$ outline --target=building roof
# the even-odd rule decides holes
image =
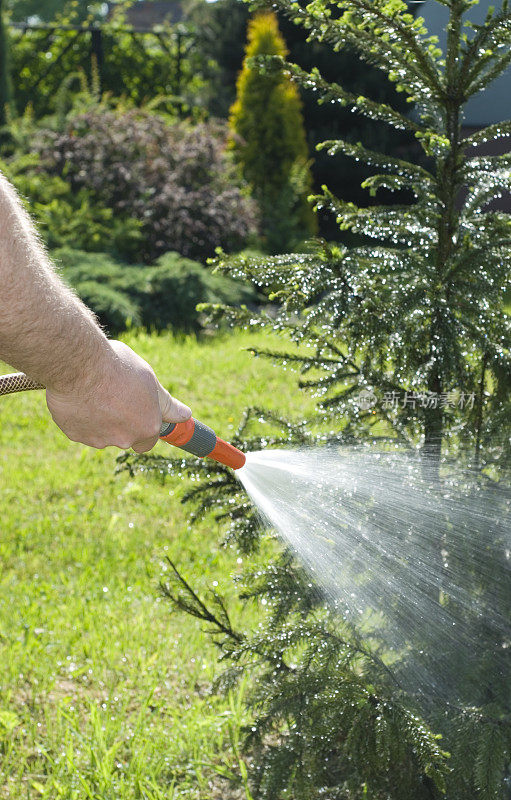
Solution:
[[[183,13],[180,0],[139,0],[125,11],[126,21],[129,25],[136,29],[140,29],[144,30],[167,22],[174,23],[179,21],[183,18]],[[115,0],[108,3],[109,8],[107,17],[111,17],[116,5]]]

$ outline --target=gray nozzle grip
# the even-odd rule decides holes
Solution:
[[[174,430],[176,423],[163,422],[160,428],[159,436],[166,436],[168,435]]]
[[[204,457],[210,454],[215,447],[217,440],[216,433],[209,427],[198,420],[194,420],[195,425],[193,434],[190,440],[179,447],[190,453],[200,457]]]
[[[204,457],[209,455],[215,447],[217,442],[217,437],[215,432],[209,427],[200,421],[193,419],[194,426],[191,438],[186,442],[182,444],[176,445],[183,450],[199,457]],[[160,436],[167,436],[176,428],[176,423],[164,423],[160,430]]]

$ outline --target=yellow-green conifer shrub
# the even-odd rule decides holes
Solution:
[[[264,54],[286,57],[288,52],[275,15],[271,12],[260,12],[249,21],[247,47],[242,69],[237,79],[237,98],[230,111],[229,123],[231,134],[230,145],[261,209],[262,231],[268,250],[274,253],[292,249],[295,244],[317,231],[316,219],[306,199],[312,188],[312,179],[300,97],[297,88],[283,72],[269,74],[250,65],[250,58]]]

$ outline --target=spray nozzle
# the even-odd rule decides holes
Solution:
[[[235,470],[245,465],[246,457],[242,452],[231,444],[219,438],[213,430],[200,421],[191,418],[183,423],[164,423],[160,430],[160,438],[167,442],[199,457],[208,457]]]

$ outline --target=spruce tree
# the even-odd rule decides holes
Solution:
[[[309,73],[277,56],[260,56],[250,62],[267,75],[284,68],[290,78],[316,91],[320,102],[339,103],[362,115],[414,133],[429,163],[425,166],[388,156],[345,141],[329,140],[316,146],[332,155],[341,152],[378,170],[362,184],[374,197],[381,190],[411,190],[416,201],[406,205],[358,207],[334,197],[326,185],[312,199],[315,209],[334,213],[340,228],[364,237],[362,246],[344,247],[319,241],[309,253],[248,261],[243,258],[224,259],[221,268],[247,277],[274,291],[282,303],[281,323],[298,340],[317,341],[317,355],[302,359],[304,369],[319,368],[324,374],[306,384],[324,396],[319,405],[337,418],[349,421],[354,434],[364,429],[368,419],[380,418],[408,445],[423,435],[425,448],[439,456],[443,439],[461,428],[478,449],[496,417],[505,424],[505,394],[510,384],[509,321],[503,309],[504,290],[509,281],[511,219],[508,215],[488,208],[492,200],[510,191],[511,155],[481,156],[473,151],[478,145],[511,134],[511,122],[498,123],[463,139],[461,127],[465,102],[505,70],[510,62],[508,11],[492,12],[470,39],[463,31],[463,17],[467,4],[449,2],[448,49],[444,57],[420,16],[417,20],[401,5],[343,3],[344,14],[335,20],[323,1],[301,10],[298,4],[276,3],[296,21],[309,27],[311,38],[329,42],[334,47],[355,46],[363,60],[380,67],[406,96],[414,112],[407,116],[388,105],[346,91],[338,84],[327,83],[315,68]],[[367,415],[351,400],[362,387],[377,391],[382,402]],[[303,326],[287,326],[291,309],[308,311]],[[458,414],[447,394],[458,391],[467,402],[464,414]],[[395,400],[404,389],[416,395],[402,403]],[[494,389],[488,402],[480,395],[491,385]]]
[[[284,75],[277,70],[268,76],[248,66],[248,58],[264,54],[285,57],[288,53],[275,16],[272,12],[261,12],[249,22],[246,56],[237,81],[237,98],[230,111],[229,125],[231,132],[230,146],[241,167],[243,175],[250,185],[261,210],[261,225],[266,248],[271,253],[291,248],[317,230],[316,220],[306,199],[312,188],[308,151],[299,94],[295,85]]]
[[[449,9],[446,53],[400,0],[349,0],[333,5],[317,0],[305,6],[286,0],[275,0],[275,5],[310,32],[311,39],[329,42],[333,48],[354,47],[362,59],[382,70],[410,102],[410,115],[324,80],[317,69],[307,73],[278,54],[261,56],[250,62],[265,74],[283,73],[316,91],[320,102],[334,102],[393,127],[412,132],[427,159],[426,164],[388,157],[358,144],[333,139],[320,145],[330,153],[342,152],[375,168],[365,187],[378,198],[380,190],[409,190],[415,199],[407,205],[361,207],[337,199],[325,185],[313,199],[314,207],[334,214],[341,229],[356,233],[352,247],[316,240],[302,253],[259,258],[219,254],[218,268],[272,292],[279,309],[277,318],[231,309],[210,309],[212,315],[240,324],[276,327],[301,347],[257,354],[295,365],[302,372],[301,385],[318,396],[318,416],[295,425],[257,408],[248,411],[233,442],[248,452],[278,445],[318,443],[317,422],[327,422],[330,439],[345,443],[375,438],[414,452],[419,447],[439,474],[431,491],[448,492],[460,502],[475,497],[495,514],[478,522],[485,565],[471,558],[462,536],[452,535],[461,518],[439,520],[438,547],[443,557],[428,567],[441,573],[443,558],[452,559],[457,576],[483,610],[494,585],[500,586],[501,618],[511,619],[508,558],[492,560],[492,553],[509,540],[511,409],[511,321],[502,304],[510,281],[511,217],[490,207],[492,200],[511,190],[511,155],[480,155],[478,145],[511,134],[511,121],[497,123],[463,138],[461,126],[465,102],[504,71],[511,61],[511,13],[506,0],[498,11],[491,8],[483,25],[464,26],[471,0],[441,0]],[[508,637],[496,636],[483,612],[466,617],[473,633],[474,657],[461,659],[456,647],[444,654],[457,697],[446,705],[433,697],[416,698],[395,679],[400,670],[331,607],[291,553],[284,549],[264,570],[246,571],[240,593],[245,600],[265,600],[265,620],[255,631],[236,631],[220,596],[199,597],[176,566],[161,588],[173,605],[208,624],[228,665],[218,682],[228,688],[245,673],[254,680],[250,701],[254,716],[245,744],[253,758],[252,791],[256,798],[307,800],[403,800],[447,797],[451,800],[508,798],[511,769],[511,705]],[[258,548],[261,526],[236,477],[219,465],[192,460],[185,469],[196,481],[187,496],[196,516],[213,512],[219,522],[231,520],[226,539],[248,553]],[[172,471],[182,468],[182,460],[124,457],[125,467]],[[459,458],[475,467],[476,477],[452,480],[450,464]],[[410,638],[410,651],[433,647],[425,622]],[[264,414],[275,435],[258,435],[257,422]],[[369,391],[374,405],[368,410],[359,395]],[[455,600],[447,594],[440,601],[455,612]]]

